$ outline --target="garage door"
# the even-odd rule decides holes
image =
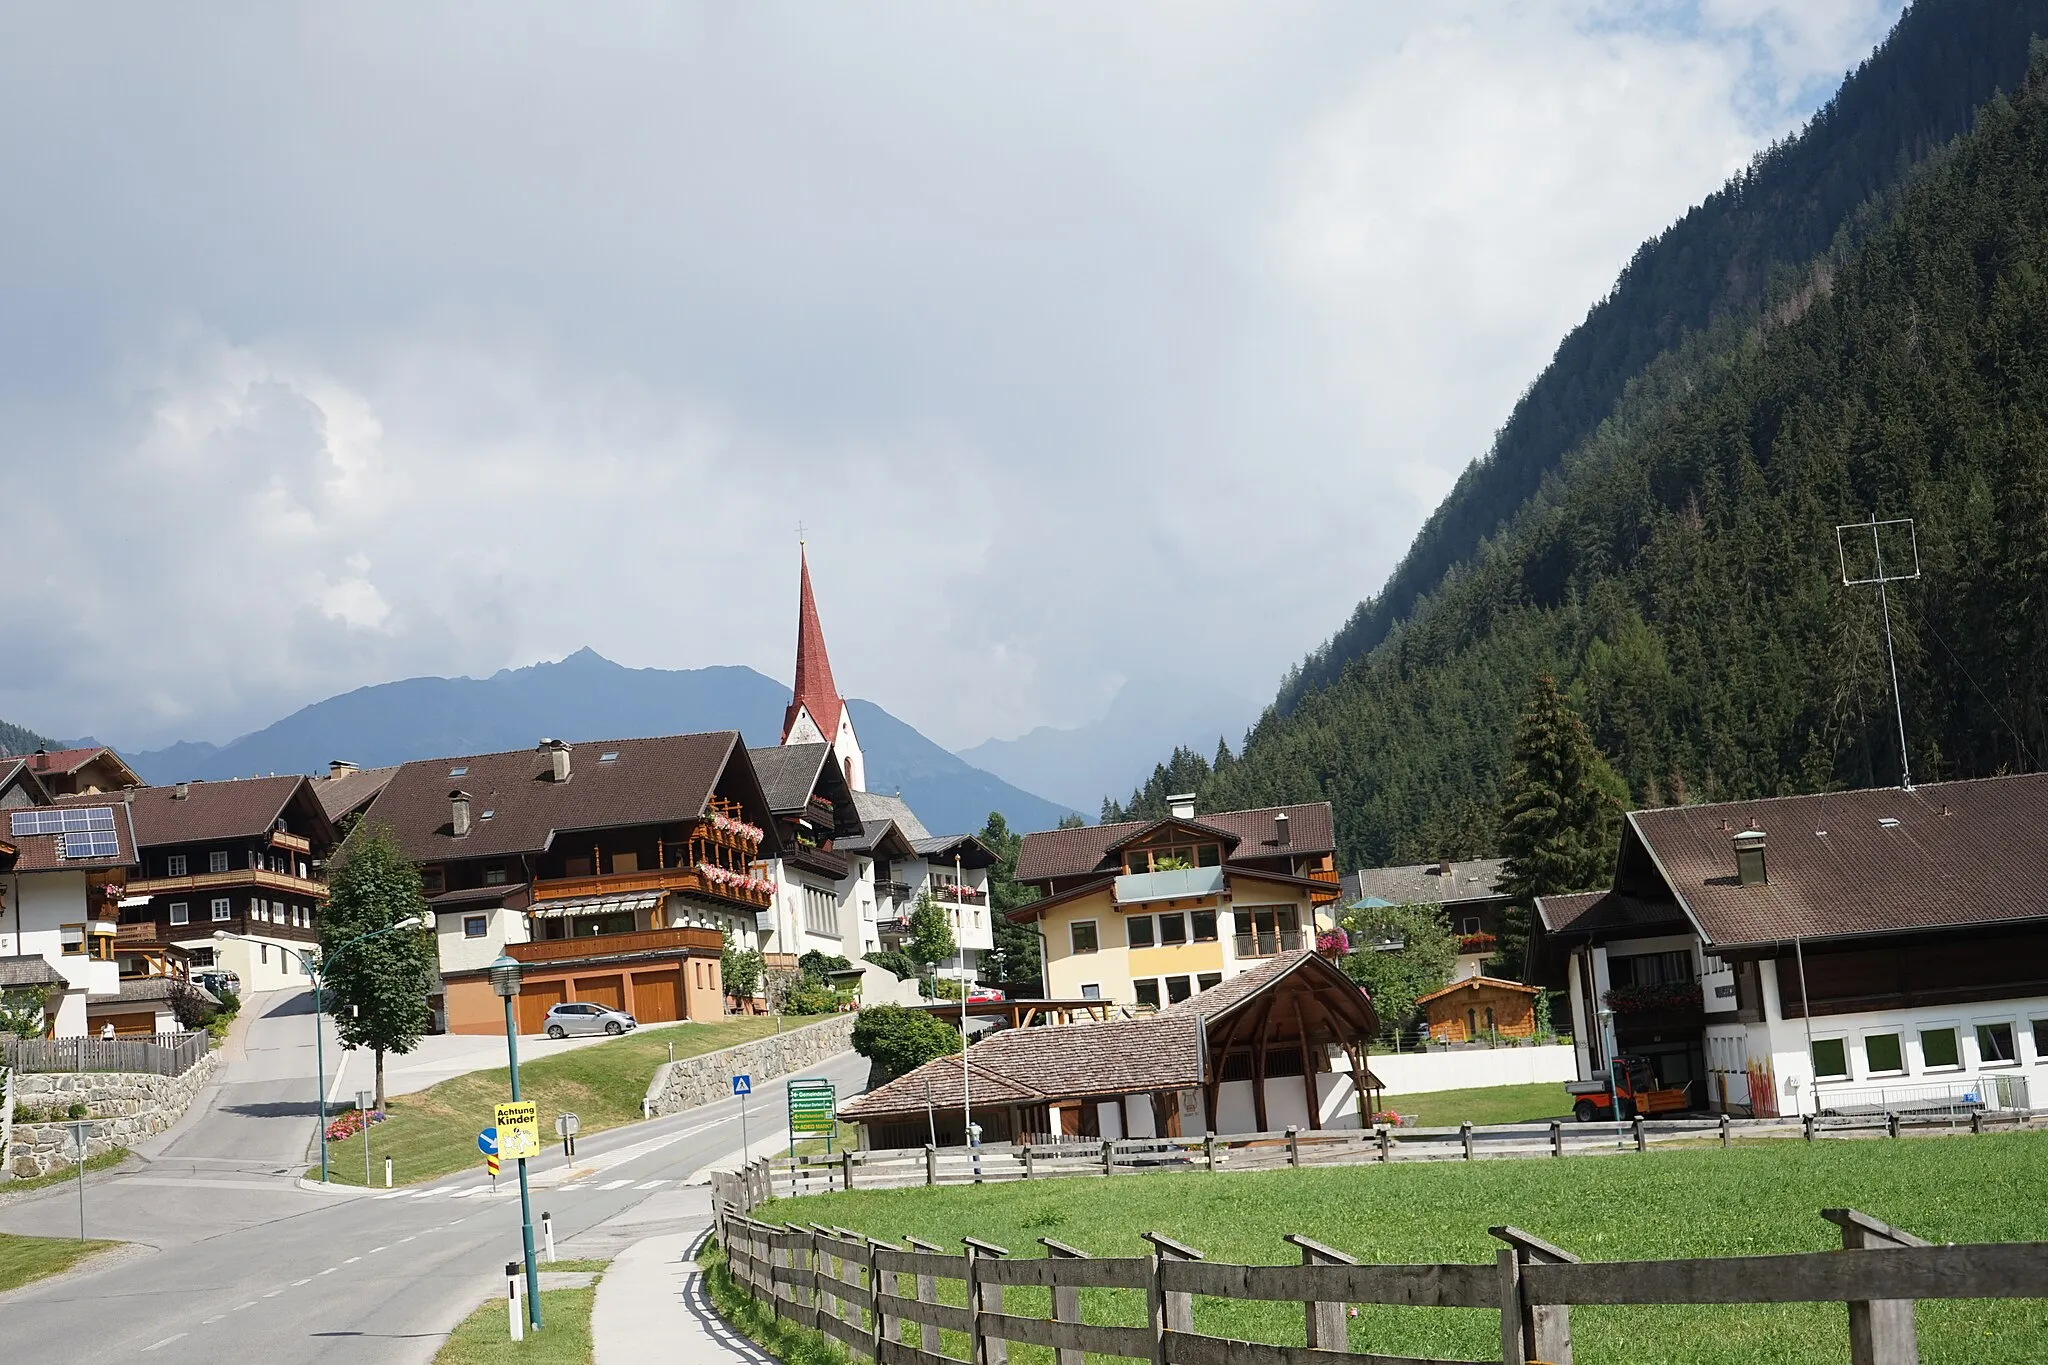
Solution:
[[[574,982],[577,1000],[598,1004],[617,1010],[624,1010],[624,998],[623,977],[615,974],[610,976],[582,977],[577,978]]]
[[[117,1037],[149,1037],[155,1034],[156,1015],[151,1011],[145,1012],[97,1016],[90,1020],[91,1034],[97,1036],[102,1025],[111,1021]]]
[[[525,1035],[543,1031],[545,1014],[556,1004],[566,1000],[566,987],[564,982],[557,980],[524,983],[517,999],[517,1015],[519,1031]]]
[[[681,982],[677,969],[672,968],[663,971],[639,973],[633,975],[634,1011],[636,1019],[642,1024],[678,1021],[683,1018]]]

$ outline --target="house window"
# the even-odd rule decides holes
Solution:
[[[173,877],[180,877],[188,875],[188,857],[184,854],[174,854],[167,857],[166,875]]]
[[[1087,1000],[1101,1000],[1101,988],[1099,983],[1085,983],[1080,986],[1080,998]]]
[[[1193,993],[1190,977],[1183,975],[1164,978],[1169,1003],[1177,1003],[1187,1000]]]
[[[169,923],[173,925],[185,925],[190,923],[189,907],[188,903],[179,902],[169,905]]]
[[[2048,1019],[2033,1019],[2031,1023],[2034,1047],[2037,1063],[2048,1063]]]
[[[1140,875],[1149,871],[1149,858],[1142,850],[1127,854],[1125,862],[1127,872],[1132,875]]]
[[[1217,912],[1213,910],[1196,910],[1191,913],[1192,937],[1196,943],[1217,941]]]
[[[1956,1029],[1948,1027],[1920,1030],[1920,1039],[1924,1066],[1929,1070],[1959,1067],[1961,1063]]]
[[[209,873],[224,873],[229,871],[229,852],[225,850],[215,850],[208,853]]]
[[[1657,953],[1609,957],[1610,982],[1615,987],[1649,988],[1670,985],[1690,984],[1697,980],[1693,956],[1689,951],[1683,949]]]
[[[1185,915],[1178,913],[1159,915],[1159,936],[1162,946],[1184,945],[1187,940],[1186,919]]]
[[[214,950],[210,947],[201,947],[188,950],[189,965],[194,968],[208,968],[214,966]]]
[[[1219,866],[1221,861],[1219,845],[1205,844],[1198,847],[1196,862],[1199,867],[1212,867]]]
[[[60,926],[61,954],[66,956],[75,955],[84,955],[87,951],[83,924]]]
[[[1868,1071],[1874,1075],[1889,1075],[1902,1074],[1905,1069],[1900,1035],[1893,1033],[1866,1035],[1864,1039]]]
[[[1475,935],[1481,932],[1481,918],[1476,915],[1462,916],[1459,922],[1459,932],[1461,936],[1468,936]]]
[[[832,892],[809,886],[803,886],[805,928],[808,932],[827,937],[837,936],[840,932],[837,896]]]
[[[1201,973],[1196,978],[1198,990],[1206,991],[1220,985],[1222,981],[1221,973]]]
[[[1812,1057],[1816,1078],[1822,1080],[1845,1079],[1849,1076],[1845,1040],[1838,1039],[1815,1039],[1812,1044]]]
[[[1070,926],[1070,941],[1071,951],[1076,954],[1092,954],[1098,950],[1097,927],[1095,920],[1073,922]]]
[[[501,866],[486,868],[483,874],[483,885],[502,885],[507,883],[507,873],[505,868]]]
[[[2009,1022],[1995,1022],[1976,1025],[1975,1029],[1980,1065],[1987,1066],[2016,1065],[2017,1057],[2013,1025]]]
[[[1150,916],[1135,916],[1127,920],[1127,937],[1129,948],[1149,948],[1155,945],[1154,926]]]
[[[463,937],[473,939],[486,937],[488,929],[488,920],[486,915],[470,915],[463,918]]]
[[[436,895],[445,891],[445,874],[443,868],[437,866],[424,869],[421,874],[423,892],[428,895]]]
[[[1158,1008],[1161,1002],[1159,981],[1148,978],[1139,980],[1134,983],[1136,999],[1139,1004]]]
[[[211,918],[213,922],[224,922],[229,920],[231,916],[230,901],[226,898],[217,898],[212,900],[210,908]]]
[[[268,963],[268,943],[259,943],[259,962],[265,965]]]
[[[1235,948],[1238,957],[1265,957],[1298,949],[1302,946],[1298,925],[1298,906],[1248,907],[1234,911],[1236,928]]]

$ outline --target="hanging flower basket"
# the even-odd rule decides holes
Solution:
[[[1340,926],[1323,932],[1316,939],[1316,950],[1327,957],[1336,958],[1348,955],[1352,949],[1348,933]]]

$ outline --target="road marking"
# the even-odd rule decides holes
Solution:
[[[291,1287],[300,1287],[308,1283],[311,1277],[306,1277],[294,1282]]]
[[[181,1332],[162,1339],[144,1348],[143,1351],[152,1351],[184,1337],[189,1334]]]
[[[267,1293],[262,1297],[265,1299],[276,1297],[285,1291],[278,1289]]]
[[[452,1220],[448,1226],[454,1226],[467,1220],[464,1218],[459,1218]]]
[[[647,1181],[635,1187],[637,1191],[651,1190],[670,1182],[666,1178],[660,1178]]]
[[[487,1194],[486,1187],[474,1187],[459,1191],[452,1195],[451,1199],[465,1199],[480,1195]]]
[[[202,1325],[208,1325],[222,1321],[226,1314],[217,1314],[202,1320]]]
[[[396,1192],[381,1194],[374,1196],[377,1201],[382,1201],[407,1197],[409,1192],[401,1191]]]
[[[348,1259],[342,1263],[344,1265],[356,1263],[363,1258],[360,1256],[355,1256]]]
[[[379,1246],[381,1247],[374,1248],[366,1254],[371,1255],[377,1254],[386,1249],[386,1246]]]
[[[333,1273],[339,1267],[328,1267],[319,1272],[319,1275],[325,1276],[324,1275]]]
[[[239,1305],[230,1311],[235,1312],[242,1311],[248,1307],[255,1306],[257,1301],[249,1301]]]
[[[401,1239],[399,1244],[401,1245],[409,1242],[415,1239],[418,1234],[406,1237]]]
[[[564,1185],[560,1187],[564,1191],[580,1189],[585,1187],[586,1182],[577,1182]]]
[[[608,1182],[598,1187],[602,1191],[608,1191],[618,1189],[631,1183],[630,1179],[620,1179]]]

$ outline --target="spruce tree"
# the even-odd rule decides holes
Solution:
[[[1536,896],[1596,889],[1611,879],[1626,788],[1596,748],[1582,720],[1547,672],[1539,677],[1518,723],[1501,812],[1501,848],[1506,860],[1499,889],[1512,900],[1489,969],[1492,974],[1520,980],[1525,970],[1530,917]]]

